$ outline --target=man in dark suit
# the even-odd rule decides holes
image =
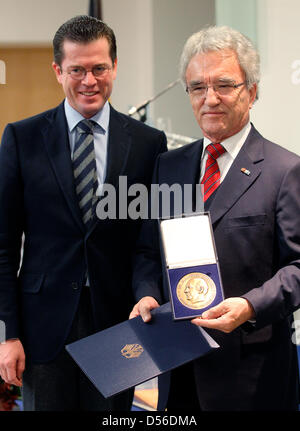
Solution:
[[[204,135],[204,139],[159,156],[152,183],[172,185],[177,182],[181,185],[202,183],[204,208],[210,211],[223,284],[225,300],[203,313],[201,317],[193,319],[192,323],[206,328],[220,345],[220,349],[172,372],[168,405],[169,409],[188,408],[202,410],[296,410],[298,406],[298,376],[296,348],[292,341],[293,330],[291,324],[292,314],[300,304],[300,157],[262,137],[250,122],[249,113],[256,98],[259,80],[259,57],[250,41],[238,32],[226,27],[212,27],[190,36],[184,48],[181,61],[182,78],[188,92],[195,116]],[[141,315],[146,322],[151,319],[150,310],[169,299],[167,285],[162,286],[156,225],[148,220],[142,230],[140,242],[141,248],[136,260],[134,285],[137,302],[130,317]]]
[[[103,22],[91,17],[79,16],[68,21],[59,28],[53,40],[54,52],[53,70],[66,95],[65,101],[54,109],[7,126],[3,135],[0,153],[0,318],[6,326],[6,342],[0,345],[0,374],[6,382],[19,386],[23,385],[24,405],[26,410],[96,410],[131,409],[132,392],[106,401],[81,372],[65,351],[66,344],[127,319],[134,302],[131,287],[132,272],[131,263],[133,250],[140,228],[140,221],[125,219],[97,219],[95,211],[104,182],[113,185],[118,192],[119,176],[126,177],[128,187],[135,182],[150,186],[155,159],[159,153],[166,150],[166,139],[164,134],[116,111],[108,104],[117,70],[116,43],[113,31]],[[22,233],[25,238],[22,264],[19,272]]]

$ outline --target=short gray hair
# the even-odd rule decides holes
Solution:
[[[249,90],[254,83],[258,86],[260,78],[260,63],[259,54],[250,40],[238,31],[226,26],[217,27],[216,25],[202,30],[190,36],[185,45],[181,56],[180,65],[180,77],[185,86],[186,82],[185,76],[187,67],[191,60],[195,55],[214,51],[219,51],[227,49],[235,51],[240,65],[245,74],[246,83]]]

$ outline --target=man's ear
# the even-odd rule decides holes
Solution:
[[[249,108],[251,109],[256,99],[257,89],[257,85],[255,82],[249,90],[250,97],[250,101]]]
[[[114,62],[112,71],[113,75],[113,79],[115,80],[116,79],[117,71],[117,62],[118,64],[117,57]]]
[[[61,69],[59,65],[57,63],[53,62],[52,63],[52,67],[55,73],[57,80],[60,84],[62,83],[61,80],[62,75],[61,73]]]

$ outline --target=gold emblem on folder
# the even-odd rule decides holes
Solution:
[[[191,309],[202,309],[206,307],[211,304],[214,300],[216,296],[216,287],[214,281],[210,277],[205,274],[196,272],[185,275],[179,282],[176,289],[177,296],[180,302],[185,306]]]
[[[121,351],[122,354],[125,358],[130,359],[139,357],[144,350],[142,346],[138,344],[126,344]]]

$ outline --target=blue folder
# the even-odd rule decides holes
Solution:
[[[168,303],[152,311],[152,320],[148,323],[144,323],[140,316],[94,334],[66,346],[67,351],[95,386],[102,394],[106,398],[142,383],[159,375],[206,354],[219,347],[217,343],[201,328],[195,326],[188,321],[173,321],[171,305]]]

